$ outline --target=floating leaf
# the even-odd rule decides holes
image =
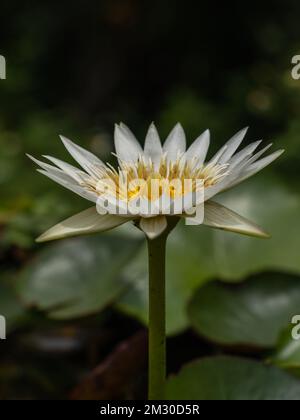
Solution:
[[[209,283],[198,290],[188,306],[189,319],[196,331],[210,340],[226,345],[243,345],[253,347],[273,347],[276,343],[280,332],[291,324],[292,317],[300,310],[300,277],[284,274],[269,273],[255,276],[240,284],[228,284],[217,281]]]
[[[34,306],[41,310],[47,311],[52,318],[64,319],[87,315],[99,311],[115,300],[129,285],[128,279],[121,273],[125,265],[133,258],[140,244],[140,240],[103,234],[95,237],[79,238],[58,242],[42,251],[33,262],[28,265],[18,282],[18,291],[20,296],[27,305]]]
[[[299,334],[300,330],[299,325],[295,325],[285,330],[280,336],[277,345],[277,347],[268,360],[270,362],[282,368],[286,369],[295,373],[300,374],[300,339]],[[300,309],[298,313],[300,314]]]
[[[271,366],[266,366],[261,363],[245,359],[230,357],[213,357],[196,361],[187,365],[175,376],[171,376],[168,380],[166,390],[166,398],[170,400],[300,400],[300,381],[276,368]]]

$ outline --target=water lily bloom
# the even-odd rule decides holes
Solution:
[[[81,167],[80,169],[51,156],[43,156],[54,165],[40,161],[31,156],[28,156],[41,167],[38,171],[75,193],[94,203],[92,207],[58,224],[38,238],[39,242],[104,231],[111,229],[132,220],[152,240],[167,229],[169,217],[182,217],[190,224],[203,224],[216,228],[259,237],[269,236],[261,228],[229,209],[213,201],[212,198],[223,191],[233,187],[256,173],[268,165],[282,154],[283,149],[262,157],[272,144],[258,151],[260,141],[255,142],[238,151],[248,129],[243,129],[236,134],[207,162],[206,158],[210,141],[210,133],[208,129],[197,138],[187,150],[185,133],[181,125],[177,123],[162,146],[156,127],[152,123],[147,133],[143,149],[130,129],[122,123],[115,126],[115,146],[118,163],[117,169],[101,161],[98,157],[62,136],[61,139],[66,148]]]

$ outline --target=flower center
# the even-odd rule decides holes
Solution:
[[[186,161],[183,156],[170,163],[164,155],[156,166],[150,159],[140,157],[137,162],[120,162],[118,170],[109,165],[101,169],[101,175],[98,179],[92,178],[85,182],[85,186],[101,195],[107,193],[117,198],[125,201],[129,201],[138,197],[144,197],[151,201],[156,200],[164,194],[172,199],[181,197],[192,192],[196,192],[201,188],[207,188],[216,184],[228,175],[228,165],[208,164],[199,166],[196,159]]]

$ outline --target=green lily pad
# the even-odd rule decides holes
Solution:
[[[208,284],[199,289],[190,302],[188,308],[189,320],[196,331],[210,340],[225,345],[231,345],[268,348],[275,345],[281,331],[289,326],[293,317],[300,307],[300,277],[284,274],[269,273],[255,276],[240,284],[228,284],[217,281]]]
[[[51,318],[64,319],[87,315],[101,310],[113,301],[130,286],[129,280],[122,272],[127,263],[133,258],[140,244],[139,240],[122,236],[102,234],[94,237],[80,238],[58,242],[42,251],[33,262],[28,265],[18,281],[17,290],[22,300],[26,304],[48,312]]]
[[[166,391],[166,398],[169,400],[300,400],[300,381],[275,367],[265,365],[261,363],[250,360],[232,357],[213,357],[196,361],[187,365],[176,375],[169,378],[167,382]]]
[[[275,350],[270,357],[268,361],[282,368],[286,369],[295,373],[300,374],[300,315],[298,315],[298,323],[290,327],[284,331],[280,336]]]
[[[251,274],[263,271],[284,271],[296,273],[300,273],[300,261],[299,257],[300,241],[300,226],[299,222],[300,206],[300,195],[289,189],[276,178],[267,178],[261,174],[256,177],[242,184],[236,188],[220,196],[220,202],[263,227],[272,237],[268,240],[259,240],[230,233],[227,234],[219,231],[214,231],[214,246],[212,252],[216,262],[216,276],[222,279],[230,281],[239,281]]]

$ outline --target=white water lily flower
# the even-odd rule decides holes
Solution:
[[[118,169],[114,169],[110,164],[105,164],[96,156],[65,138],[60,138],[74,159],[78,162],[82,169],[77,168],[56,158],[45,156],[54,166],[40,161],[27,155],[41,167],[38,171],[70,190],[95,204],[92,207],[56,225],[37,239],[38,243],[46,241],[108,230],[132,220],[144,231],[148,238],[153,239],[160,235],[167,227],[169,218],[182,216],[193,224],[201,223],[219,229],[260,237],[269,237],[261,228],[227,208],[211,200],[215,195],[236,185],[253,175],[268,165],[282,154],[283,149],[262,158],[261,157],[271,145],[257,152],[260,141],[252,143],[237,153],[237,151],[248,129],[241,130],[228,141],[210,161],[206,162],[210,139],[209,129],[198,137],[186,151],[186,138],[181,124],[176,125],[162,146],[156,127],[152,123],[147,134],[143,150],[136,138],[128,127],[122,123],[115,126],[115,147],[119,165]],[[195,210],[204,204],[204,219],[197,221],[197,214],[192,216],[188,208]],[[171,208],[175,207],[185,199],[185,207],[179,211],[171,213]],[[181,189],[174,188],[173,180],[179,182]],[[158,182],[158,189],[154,191],[152,181]],[[202,193],[199,197],[195,194],[198,190],[200,184]],[[115,210],[106,212],[114,206]],[[137,201],[140,207],[136,211]],[[126,175],[126,183],[122,178]],[[184,183],[189,180],[189,184]]]

